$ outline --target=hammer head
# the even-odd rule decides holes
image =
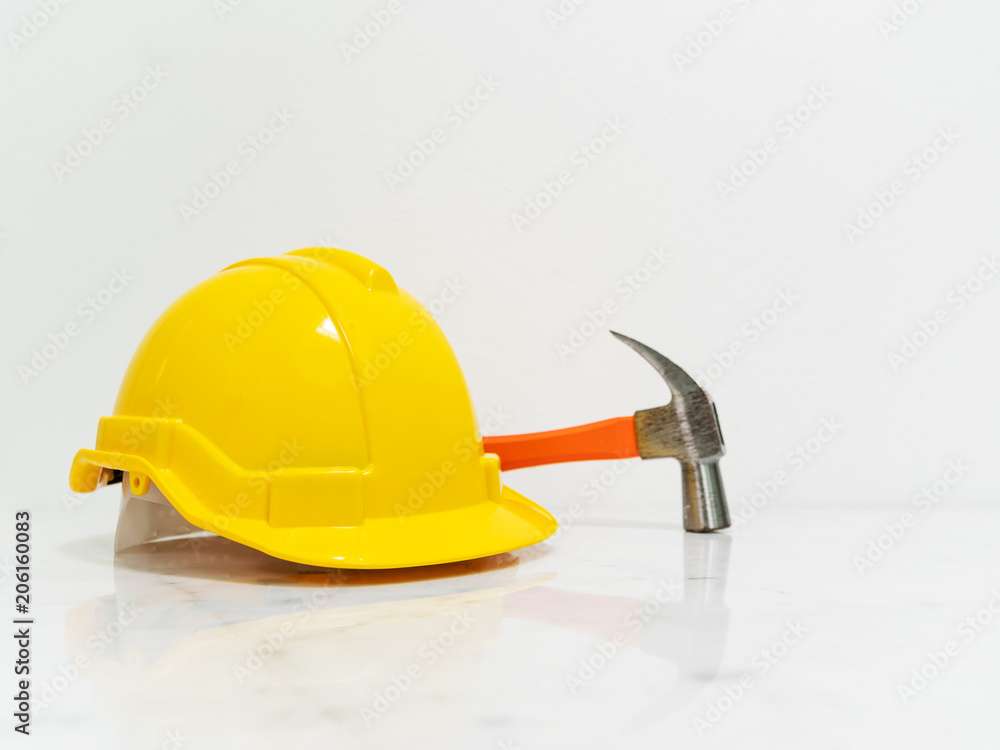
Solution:
[[[714,531],[730,527],[730,520],[718,461],[726,453],[716,409],[711,397],[683,370],[663,355],[635,340],[613,331],[615,337],[635,350],[654,367],[668,385],[672,395],[671,401],[665,406],[635,412],[635,427],[640,458],[673,457],[681,462],[682,471],[685,530],[696,532]]]

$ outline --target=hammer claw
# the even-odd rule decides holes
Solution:
[[[707,396],[703,389],[681,368],[665,356],[638,341],[617,332],[611,331],[613,335],[638,353],[651,364],[666,382],[672,394],[676,397],[683,398],[690,395],[699,394]]]

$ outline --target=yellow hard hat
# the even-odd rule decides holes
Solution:
[[[498,456],[484,453],[469,393],[456,358],[436,320],[381,267],[357,254],[329,248],[308,248],[284,255],[240,261],[193,288],[166,310],[143,339],[125,375],[112,415],[99,421],[96,449],[78,451],[69,476],[73,491],[86,492],[125,475],[130,495],[145,495],[151,482],[189,523],[283,559],[320,566],[354,568],[406,567],[470,559],[510,551],[543,541],[558,525],[550,513],[501,483]]]

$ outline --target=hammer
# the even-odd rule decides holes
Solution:
[[[646,345],[616,332],[611,332],[616,338],[632,348],[654,367],[668,385],[672,398],[666,406],[638,411],[631,417],[621,417],[559,430],[517,435],[483,438],[484,451],[499,455],[502,470],[573,461],[638,457],[643,459],[666,457],[676,458],[681,462],[682,477],[684,529],[691,532],[707,532],[725,529],[731,525],[718,461],[726,453],[716,408],[710,396],[682,369],[666,357]]]

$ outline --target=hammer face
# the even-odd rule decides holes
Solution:
[[[714,405],[704,394],[704,403],[691,404],[691,395],[682,400],[675,395],[671,403],[663,407],[636,412],[635,423],[639,454],[641,458],[670,457],[679,459],[682,471],[683,513],[685,531],[692,532],[710,532],[730,527],[730,522],[724,488],[718,462],[725,450]]]
[[[728,528],[731,524],[718,461],[703,461],[693,462],[681,461],[684,504],[684,526],[686,531],[695,532],[709,532]]]

